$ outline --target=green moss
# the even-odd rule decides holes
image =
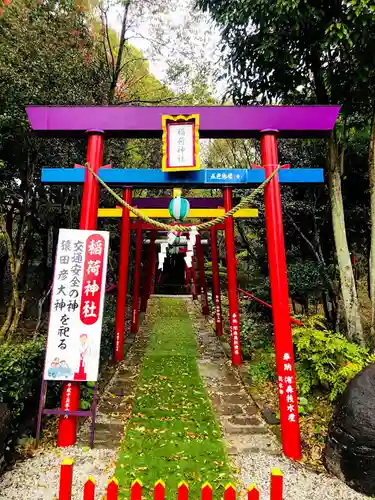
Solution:
[[[127,427],[126,437],[121,449],[116,474],[119,481],[121,494],[128,498],[130,486],[133,480],[137,478],[141,480],[144,486],[144,496],[151,496],[153,487],[157,480],[162,479],[166,484],[166,498],[176,498],[178,483],[183,480],[188,482],[192,497],[196,498],[200,497],[200,488],[203,482],[210,481],[217,495],[222,497],[222,487],[233,478],[219,428],[214,416],[209,399],[198,371],[196,342],[190,319],[185,306],[181,300],[173,299],[161,299],[153,312],[155,317],[147,350],[143,361],[134,404],[133,415]]]

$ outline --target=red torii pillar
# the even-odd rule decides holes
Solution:
[[[210,228],[211,238],[211,247],[212,269],[212,290],[213,300],[215,311],[215,316],[216,330],[217,336],[222,336],[223,332],[222,325],[222,311],[221,306],[220,285],[220,281],[218,257],[217,238],[217,231],[215,226]]]
[[[207,292],[207,287],[205,275],[204,260],[203,247],[202,249],[201,238],[199,234],[196,237],[196,248],[197,260],[199,271],[199,279],[200,289],[202,308],[202,312],[205,316],[209,314],[209,308]]]
[[[298,405],[298,399],[296,387],[296,378],[292,337],[285,248],[280,189],[278,174],[277,173],[265,188],[265,208],[267,241],[274,331],[276,362],[276,367],[278,378],[280,413],[281,428],[283,449],[286,456],[295,460],[300,460],[301,456]],[[261,152],[262,162],[267,178],[278,167],[277,130],[263,130],[261,138]]]
[[[192,296],[193,300],[196,300],[198,298],[197,281],[195,265],[195,262],[194,255],[192,255],[192,265],[191,269],[192,285]]]
[[[239,311],[238,303],[237,286],[236,257],[234,239],[234,228],[233,217],[227,217],[224,222],[225,228],[226,256],[228,288],[228,290],[231,343],[232,361],[232,365],[241,365],[242,360],[241,357],[240,332]],[[232,210],[232,188],[227,187],[223,189],[224,197],[224,204],[225,212]]]
[[[130,236],[131,232],[130,221],[130,215],[129,210],[124,206],[122,210],[121,229],[120,254],[119,263],[119,271],[117,287],[117,297],[116,312],[114,357],[116,361],[121,361],[123,358],[123,352],[125,333],[126,309],[127,287],[128,283],[129,267]],[[129,204],[131,204],[132,192],[131,188],[125,188],[123,194],[123,199]]]
[[[97,217],[99,202],[99,187],[98,180],[86,169],[81,208],[80,229],[85,230],[95,230],[97,226]],[[95,173],[98,174],[99,169],[102,165],[104,145],[103,131],[89,131],[87,154],[87,162]],[[74,445],[76,441],[77,425],[77,416],[62,416],[59,421],[59,425],[57,441],[57,446],[62,447],[66,447]],[[80,406],[80,386],[78,382],[69,382],[63,384],[61,410],[78,411]]]
[[[139,296],[140,290],[141,272],[142,250],[142,220],[138,218],[136,228],[136,241],[135,254],[134,273],[133,294],[132,317],[132,325],[131,329],[132,333],[137,334],[139,327]]]

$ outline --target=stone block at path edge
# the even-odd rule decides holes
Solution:
[[[357,491],[370,496],[375,496],[375,363],[373,363],[351,380],[336,407],[332,421],[330,425],[328,440],[325,452],[325,458],[327,469]]]

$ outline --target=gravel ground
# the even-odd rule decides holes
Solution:
[[[273,468],[278,468],[284,473],[284,500],[360,500],[370,498],[351,489],[338,479],[327,474],[319,474],[298,464],[294,464],[280,454],[280,445],[272,433],[265,435],[255,435],[251,437],[251,444],[252,450],[242,451],[233,459],[240,471],[239,478],[244,487],[248,487],[251,483],[255,483],[262,494],[261,498],[268,499],[270,480],[270,473]]]
[[[83,485],[90,476],[96,480],[96,497],[100,498],[105,492],[107,483],[114,473],[117,454],[117,450],[104,448],[92,450],[86,446],[74,446],[63,449],[57,448],[45,450],[41,447],[33,457],[17,462],[7,471],[0,476],[0,500],[54,500],[58,498],[60,470],[61,462],[66,458],[71,458],[74,462],[72,500],[83,500]],[[96,418],[97,424],[106,423],[106,417],[100,412],[100,402]],[[80,429],[78,436],[88,431],[90,423],[87,419]],[[105,388],[110,392],[117,370]]]
[[[85,448],[71,447],[62,451],[58,449],[46,452],[42,452],[33,457],[22,462],[17,462],[12,469],[4,473],[0,478],[0,500],[52,500],[57,498],[59,474],[61,461],[67,457],[71,458],[74,462],[73,485],[72,500],[82,500],[84,483],[91,475],[96,481],[96,498],[100,498],[104,494],[108,480],[113,476],[117,452],[113,450],[102,449],[85,451]]]

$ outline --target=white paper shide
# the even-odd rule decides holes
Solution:
[[[99,366],[101,334],[105,293],[109,239],[109,232],[67,229],[60,229],[59,235],[54,274],[44,375],[44,380],[93,381],[97,381]]]

